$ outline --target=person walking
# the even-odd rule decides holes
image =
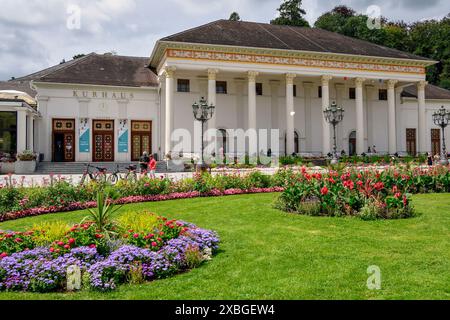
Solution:
[[[150,178],[152,179],[156,179],[156,176],[157,162],[152,154],[151,156],[150,154],[150,159],[148,167],[148,169],[150,173]]]
[[[428,153],[427,160],[428,167],[429,165],[430,167],[433,166],[433,157],[431,153]]]
[[[147,152],[146,153],[145,151],[140,159],[140,164],[141,174],[142,174],[146,175],[148,171],[148,165],[150,161],[150,159]]]

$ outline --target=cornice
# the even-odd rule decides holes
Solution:
[[[151,66],[160,67],[163,59],[165,61],[167,50],[178,50],[206,51],[220,53],[229,53],[261,55],[290,58],[298,58],[329,61],[352,62],[368,63],[384,65],[391,65],[402,66],[419,67],[424,68],[436,64],[437,61],[424,60],[404,59],[384,57],[365,56],[334,53],[315,52],[291,50],[271,49],[247,47],[242,47],[219,45],[186,43],[180,42],[170,42],[158,41],[151,57]]]

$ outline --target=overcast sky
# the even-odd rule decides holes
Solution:
[[[121,55],[149,56],[156,40],[165,36],[218,19],[228,18],[231,12],[237,11],[245,21],[269,22],[275,15],[281,0],[0,0],[0,81],[28,74],[58,63],[63,59],[70,60],[75,54],[95,52],[100,53],[114,51]],[[366,13],[369,6],[376,5],[380,7],[382,15],[391,19],[411,21],[433,18],[441,18],[450,12],[450,0],[352,0],[331,1],[321,0],[303,0],[304,7],[307,12],[307,18],[312,25],[317,17],[339,4],[349,5],[357,11]],[[77,19],[77,7],[81,9],[80,20]]]

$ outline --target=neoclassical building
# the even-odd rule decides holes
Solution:
[[[0,113],[18,111],[16,131],[18,144],[9,144],[9,150],[1,138],[9,129],[0,121],[0,151],[21,151],[25,148],[41,153],[44,161],[67,162],[134,162],[144,150],[159,155],[159,159],[173,150],[177,142],[173,134],[178,128],[194,134],[196,127],[191,105],[203,97],[216,106],[216,113],[207,126],[224,134],[219,143],[225,152],[229,151],[230,138],[226,133],[232,129],[277,129],[280,154],[327,155],[332,149],[332,132],[323,115],[323,109],[334,101],[345,110],[345,119],[337,128],[338,149],[350,154],[362,154],[375,147],[379,153],[405,153],[439,152],[442,137],[439,128],[432,123],[432,113],[443,105],[450,108],[450,91],[426,83],[426,68],[438,62],[323,30],[245,22],[220,20],[158,40],[150,57],[143,58],[93,54],[11,81],[0,83],[0,90],[26,91],[35,101],[35,106],[12,105],[14,99],[0,100]],[[182,150],[187,153],[199,153],[198,143],[192,141]],[[13,103],[24,103],[19,99]]]

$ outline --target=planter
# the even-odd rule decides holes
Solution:
[[[17,161],[15,164],[15,173],[18,175],[29,174],[33,174],[36,170],[36,161]]]
[[[13,162],[3,162],[5,163],[0,163],[0,174],[13,174],[15,171],[15,163]]]

